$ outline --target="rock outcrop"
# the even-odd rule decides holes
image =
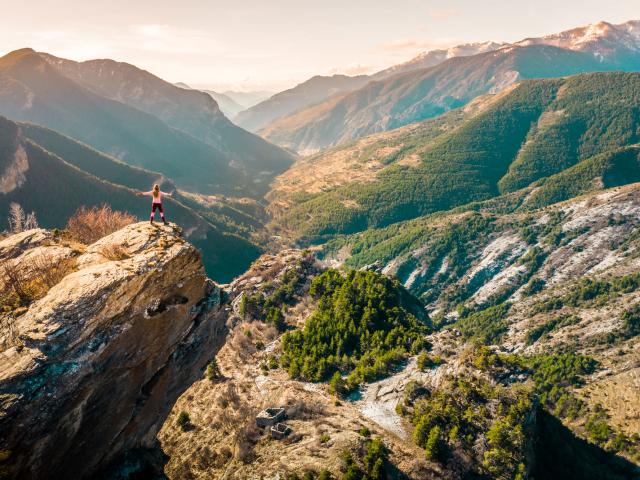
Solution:
[[[18,344],[0,353],[0,449],[6,458],[1,467],[11,478],[87,478],[119,455],[133,449],[153,447],[156,435],[179,395],[192,384],[223,343],[226,335],[225,314],[220,306],[221,290],[207,279],[198,251],[182,238],[177,228],[138,223],[131,225],[100,240],[75,257],[75,271],[67,275],[15,320]],[[69,249],[56,247],[54,239],[45,231],[32,231],[0,241],[0,263],[27,257],[35,250],[47,248],[49,254],[68,257]]]

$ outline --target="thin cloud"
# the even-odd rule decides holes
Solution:
[[[190,54],[215,53],[222,53],[227,50],[222,48],[209,32],[202,30],[190,28],[182,28],[169,25],[155,24],[139,24],[130,26],[127,33],[116,39],[121,45],[137,45],[141,50],[162,52],[166,54]]]
[[[380,45],[378,48],[380,52],[388,55],[403,56],[409,53],[418,53],[433,50],[447,48],[459,43],[452,39],[440,39],[425,41],[414,39],[408,39],[388,43]]]
[[[460,16],[460,11],[451,7],[450,9],[438,9],[430,10],[429,13],[430,18],[437,20],[445,20],[456,17]]]
[[[377,69],[372,65],[367,65],[357,64],[344,67],[335,67],[329,70],[328,75],[342,74],[352,76],[364,75],[372,73]]]

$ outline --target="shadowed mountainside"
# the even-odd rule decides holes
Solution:
[[[28,212],[34,211],[41,225],[50,228],[62,228],[80,206],[97,206],[106,203],[116,210],[127,211],[142,219],[147,219],[149,214],[148,199],[137,198],[132,187],[149,189],[150,181],[155,181],[155,173],[126,166],[54,132],[26,125],[24,134],[21,126],[0,117],[0,211],[8,213],[11,202],[17,202]],[[180,224],[190,240],[203,251],[207,269],[213,277],[221,281],[227,281],[245,270],[251,262],[259,253],[259,249],[251,241],[214,226],[199,214],[179,201],[178,197],[165,199],[168,218]],[[36,137],[45,141],[54,152],[44,148],[32,139]],[[73,164],[58,155],[67,153],[74,160]],[[1,215],[0,228],[6,228],[6,215]],[[97,173],[105,174],[107,180],[97,177]],[[122,179],[125,186],[112,182]]]

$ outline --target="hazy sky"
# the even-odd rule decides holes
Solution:
[[[601,20],[618,23],[631,19],[640,19],[640,0],[322,0],[107,0],[0,0],[0,5],[6,2],[0,22],[0,55],[25,46],[76,60],[107,57],[132,63],[173,82],[183,81],[198,87],[276,90],[291,86],[315,74],[346,73],[369,73],[408,59],[425,50],[472,41],[513,41],[529,36],[538,36]]]

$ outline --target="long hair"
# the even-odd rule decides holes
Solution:
[[[160,189],[158,184],[153,185],[152,194],[154,198],[158,198],[158,197],[160,193]]]

